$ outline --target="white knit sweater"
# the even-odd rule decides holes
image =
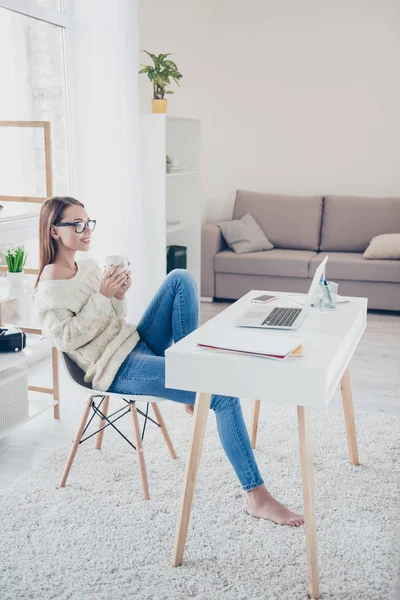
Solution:
[[[74,277],[66,280],[39,280],[38,286],[32,291],[32,297],[44,336],[61,351],[66,352],[71,358],[85,373],[85,382],[91,382],[94,390],[107,391],[124,359],[136,345],[140,338],[135,325],[125,323],[126,300],[110,299],[99,292],[103,272],[93,258],[76,261],[78,269]]]

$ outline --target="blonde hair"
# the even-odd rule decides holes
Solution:
[[[78,205],[84,207],[83,203],[71,197],[61,197],[55,196],[45,200],[41,207],[39,222],[39,243],[40,247],[39,268],[39,272],[34,287],[37,287],[39,280],[45,266],[53,263],[56,257],[57,249],[57,242],[51,235],[51,226],[59,222],[63,217],[66,208],[71,205]]]

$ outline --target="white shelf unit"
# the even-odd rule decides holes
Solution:
[[[151,300],[166,274],[166,247],[172,245],[181,245],[187,247],[187,268],[194,276],[200,291],[201,229],[201,124],[199,120],[173,117],[161,114],[142,114],[140,120],[140,139],[141,177],[144,225],[145,229],[146,289],[147,302]],[[185,167],[180,171],[166,172],[166,154],[173,158],[178,158]]]
[[[190,175],[199,174],[199,171],[187,171],[183,170],[179,172],[176,172],[166,173],[166,176],[169,177],[181,176]]]
[[[41,362],[40,369],[46,360],[47,362],[51,361],[51,355],[52,351],[51,346],[47,340],[43,336],[31,334],[27,334],[27,345],[25,349],[17,353],[8,352],[0,354],[0,380],[3,372],[10,367],[17,366],[27,370],[31,367],[37,368],[37,364]],[[0,432],[0,438],[12,432],[25,423],[34,418],[49,408],[56,406],[59,403],[51,396],[38,391],[30,391],[28,393],[28,399],[29,415],[25,420],[9,427]]]
[[[21,328],[26,334],[26,347],[18,352],[0,352],[0,381],[2,378],[3,372],[10,367],[19,367],[28,371],[28,398],[29,416],[24,423],[37,416],[53,406],[54,412],[54,418],[59,418],[59,392],[58,369],[58,354],[52,347],[50,343],[43,334],[32,309],[30,296],[35,276],[31,274],[26,277],[25,285],[21,289],[11,290],[6,280],[0,277],[0,327],[6,327],[9,323]],[[23,424],[23,421],[2,432],[1,437]],[[43,387],[43,382],[50,379],[52,383],[51,387]],[[41,377],[44,369],[46,377]]]

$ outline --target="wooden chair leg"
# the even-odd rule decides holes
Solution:
[[[344,413],[347,437],[350,459],[351,464],[355,465],[359,465],[359,461],[355,423],[354,410],[353,406],[352,395],[349,366],[348,365],[342,377],[340,385],[341,385],[342,402]]]
[[[58,402],[53,408],[53,414],[55,419],[60,419],[60,405],[59,382],[59,370],[58,351],[56,347],[52,347],[52,366],[53,388],[53,398]]]
[[[139,425],[138,415],[136,410],[136,406],[135,402],[131,402],[130,406],[134,435],[134,441],[136,446],[139,465],[141,480],[141,484],[143,492],[144,497],[145,501],[150,499],[149,492],[147,476],[146,468],[145,464],[143,447],[141,437]]]
[[[310,409],[303,406],[297,406],[301,468],[303,489],[304,505],[304,521],[306,537],[307,568],[308,570],[308,594],[311,599],[315,600],[320,598],[319,585],[318,563],[316,529],[316,521],[314,491],[314,470],[312,457],[311,438],[311,426]]]
[[[103,429],[97,434],[96,449],[101,449],[105,429]],[[105,396],[104,404],[103,407],[102,411],[105,416],[109,415],[108,414],[108,410],[109,406],[110,396]],[[101,417],[100,418],[99,425],[99,429],[101,429],[106,424],[106,420]]]
[[[177,459],[178,458],[176,454],[171,440],[164,421],[157,403],[151,403],[156,419],[160,425],[161,432],[166,442],[168,448],[173,459]]]
[[[253,403],[252,407],[251,430],[251,444],[253,449],[257,448],[256,447],[256,441],[258,426],[260,408],[260,404],[261,404],[260,400],[254,400]]]
[[[92,402],[92,398],[89,398],[81,421],[77,432],[71,449],[66,464],[59,487],[64,487],[67,479],[74,459],[87,421],[89,414]]]

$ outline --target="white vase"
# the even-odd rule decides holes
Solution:
[[[7,271],[7,279],[10,287],[15,288],[22,288],[24,284],[25,276],[25,275],[24,271],[20,272],[11,272]]]

